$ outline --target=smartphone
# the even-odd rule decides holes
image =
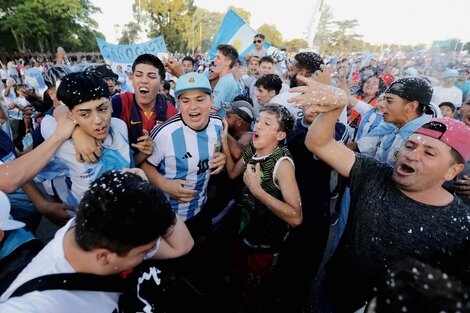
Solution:
[[[350,79],[355,80],[357,80],[355,81],[359,80],[359,72],[355,71],[357,72],[353,72],[352,74],[352,78]]]

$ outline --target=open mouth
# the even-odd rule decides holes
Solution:
[[[106,132],[106,126],[101,126],[103,127],[100,127],[94,130],[99,134],[102,134]]]
[[[149,93],[149,89],[146,87],[141,87],[140,86],[139,91],[142,95],[145,95]]]
[[[259,134],[256,132],[254,132],[253,135],[253,140],[257,140],[259,138]]]
[[[415,172],[415,169],[408,165],[403,163],[401,163],[398,168],[398,170],[400,173],[401,174],[411,174]]]
[[[189,113],[189,117],[193,119],[194,119],[198,118],[201,114],[197,112],[192,112],[194,113]]]

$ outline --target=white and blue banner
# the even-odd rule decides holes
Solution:
[[[118,45],[109,43],[98,37],[96,39],[98,45],[101,53],[106,63],[110,64],[111,62],[114,64],[132,64],[139,55],[147,53],[157,55],[163,53],[167,53],[166,45],[164,41],[163,36],[159,36],[149,41],[140,44],[122,45]]]
[[[230,9],[225,16],[214,39],[209,55],[210,59],[214,59],[217,52],[216,47],[220,44],[229,44],[235,47],[239,54],[240,59],[243,60],[244,55],[254,49],[253,39],[257,32],[252,28],[234,11]],[[267,50],[271,45],[265,40],[264,46]]]

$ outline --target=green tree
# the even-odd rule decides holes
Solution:
[[[132,21],[124,25],[124,28],[118,41],[119,44],[135,44],[139,38],[139,34],[141,30],[140,24],[134,21]]]
[[[156,37],[163,34],[166,45],[169,51],[174,52],[184,52],[191,48],[188,43],[192,40],[192,31],[193,19],[195,8],[193,5],[193,0],[135,0],[134,7],[140,10],[135,14],[145,14],[144,18],[147,22],[147,35],[150,37]]]
[[[10,31],[15,42],[16,50],[20,52],[24,52],[34,50],[44,51],[53,50],[60,44],[69,51],[76,51],[82,49],[88,41],[88,37],[93,37],[96,33],[97,23],[90,17],[92,13],[100,12],[99,8],[93,6],[89,0],[0,0],[0,21],[0,29],[4,31]]]
[[[331,27],[332,22],[333,18],[333,15],[329,6],[328,5],[324,5],[321,11],[320,20],[318,26],[317,32],[314,38],[314,46],[320,47],[320,52],[324,52],[325,48],[329,45],[329,38],[332,32]]]
[[[211,12],[205,9],[197,7],[195,11],[194,16],[194,37],[195,47],[200,47],[203,52],[207,52],[210,48],[220,25],[225,14],[217,12]]]
[[[300,49],[307,48],[308,46],[308,44],[306,40],[304,39],[295,38],[285,43],[286,49],[288,51],[299,51]]]
[[[331,44],[326,51],[337,54],[342,52],[349,51],[353,51],[361,48],[365,44],[358,39],[363,36],[357,34],[353,32],[353,29],[358,26],[358,22],[355,18],[354,20],[350,20],[334,21],[332,23],[336,29],[336,30],[331,33],[329,40]]]
[[[274,25],[262,24],[257,30],[257,32],[265,35],[267,41],[268,41],[273,45],[277,47],[281,46],[283,42],[281,33],[277,30],[276,26]]]

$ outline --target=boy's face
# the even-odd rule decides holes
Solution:
[[[254,41],[253,42],[257,50],[260,50],[262,47],[264,43],[264,40],[260,37],[254,37]]]
[[[268,147],[278,146],[280,140],[284,140],[286,133],[280,130],[280,126],[277,118],[275,114],[269,113],[265,111],[261,111],[254,125],[253,138],[253,144],[256,149],[262,149]]]
[[[265,89],[264,86],[260,85],[256,90],[256,96],[259,104],[262,105],[269,103],[270,100],[276,95],[274,90],[268,91],[270,90]]]
[[[304,123],[308,125],[312,124],[319,114],[319,113],[314,111],[315,107],[313,106],[305,106],[302,108],[303,112],[303,117]]]
[[[255,60],[250,60],[249,69],[250,75],[257,75],[259,70],[259,60],[257,59]]]
[[[159,73],[157,68],[152,65],[148,64],[137,64],[134,71],[132,80],[136,102],[140,105],[153,105],[161,86],[161,81]]]
[[[119,256],[115,253],[109,251],[109,255],[107,256],[109,263],[108,262],[109,271],[107,271],[107,275],[119,273],[133,268],[140,264],[143,260],[153,256],[156,249],[156,240],[151,242],[134,248],[129,251],[126,256]]]
[[[454,118],[455,112],[453,112],[451,108],[448,106],[443,105],[439,107],[444,118],[445,117]]]
[[[204,91],[198,90],[192,90],[183,93],[179,96],[178,100],[180,107],[181,116],[185,124],[194,130],[201,130],[205,128],[209,120],[210,111],[212,104],[212,97]]]
[[[259,72],[260,76],[266,75],[267,74],[271,74],[273,73],[273,69],[274,65],[272,63],[268,62],[262,62],[259,67]]]
[[[186,73],[193,72],[194,70],[193,64],[192,62],[188,60],[185,60],[181,63],[183,64],[184,72]]]
[[[77,105],[71,110],[71,112],[73,119],[81,128],[85,133],[98,140],[104,140],[108,134],[111,120],[112,107],[109,99],[102,97],[102,98],[85,102]]]

